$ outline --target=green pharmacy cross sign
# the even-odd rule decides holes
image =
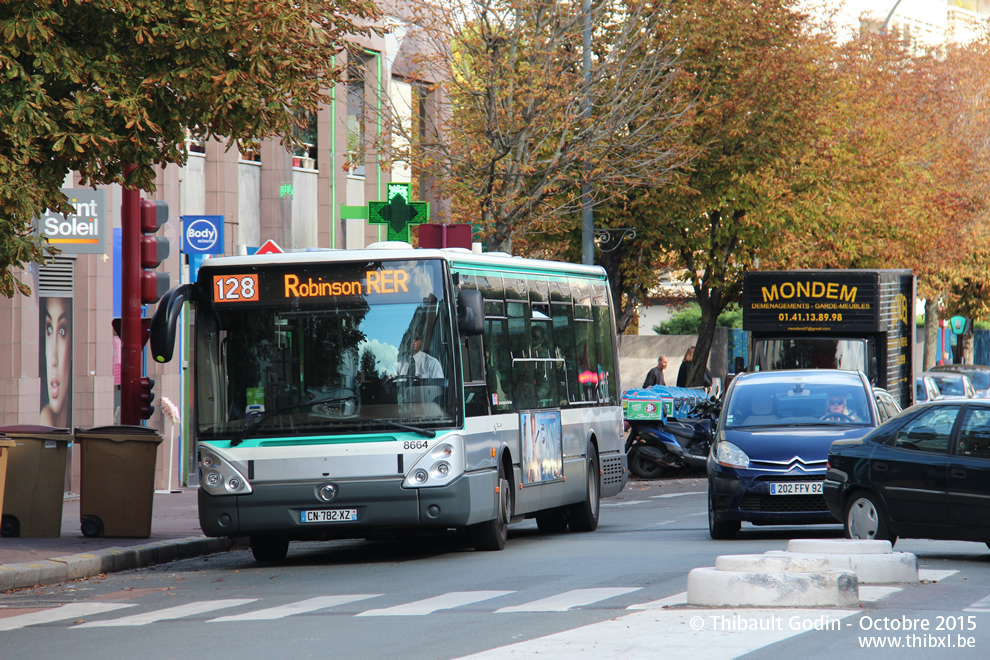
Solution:
[[[411,201],[411,185],[407,183],[389,183],[386,187],[388,201],[369,202],[367,219],[370,224],[386,225],[387,229],[386,241],[402,241],[409,242],[410,238],[409,233],[410,227],[428,222],[429,216],[429,202]]]

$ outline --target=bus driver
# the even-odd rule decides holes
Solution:
[[[398,375],[411,375],[418,378],[431,378],[442,379],[444,376],[440,363],[436,358],[422,351],[422,337],[417,335],[412,338],[412,345],[411,354],[407,361],[400,363],[398,369]],[[414,366],[410,369],[410,362]]]

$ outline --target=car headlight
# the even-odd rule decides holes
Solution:
[[[737,446],[730,442],[724,441],[716,444],[716,452],[715,459],[721,465],[732,467],[744,468],[748,468],[750,460],[747,454]]]
[[[228,461],[216,454],[204,449],[200,453],[199,461],[200,465],[200,485],[208,493],[212,495],[241,495],[253,492],[251,485],[237,469]]]

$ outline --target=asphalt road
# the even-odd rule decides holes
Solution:
[[[604,501],[600,527],[595,533],[543,535],[531,520],[511,527],[509,543],[503,552],[475,553],[465,541],[450,537],[394,541],[346,541],[292,544],[286,561],[262,566],[245,549],[46,588],[0,595],[0,658],[154,659],[199,656],[239,658],[402,658],[406,660],[465,657],[512,658],[802,657],[984,658],[990,646],[990,552],[984,544],[902,540],[895,549],[917,553],[926,583],[868,590],[862,607],[851,610],[699,610],[682,606],[688,571],[713,564],[717,555],[760,553],[785,549],[788,538],[840,537],[840,527],[760,528],[745,526],[736,541],[714,541],[708,538],[704,479],[647,482],[633,481],[619,497]],[[863,648],[865,644],[902,644],[900,649]]]

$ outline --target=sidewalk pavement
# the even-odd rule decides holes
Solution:
[[[151,535],[146,539],[97,537],[88,539],[80,531],[79,496],[67,496],[64,502],[60,537],[51,538],[0,538],[0,592],[62,582],[228,550],[235,545],[232,539],[205,537],[199,525],[196,488],[155,493],[152,511]]]

